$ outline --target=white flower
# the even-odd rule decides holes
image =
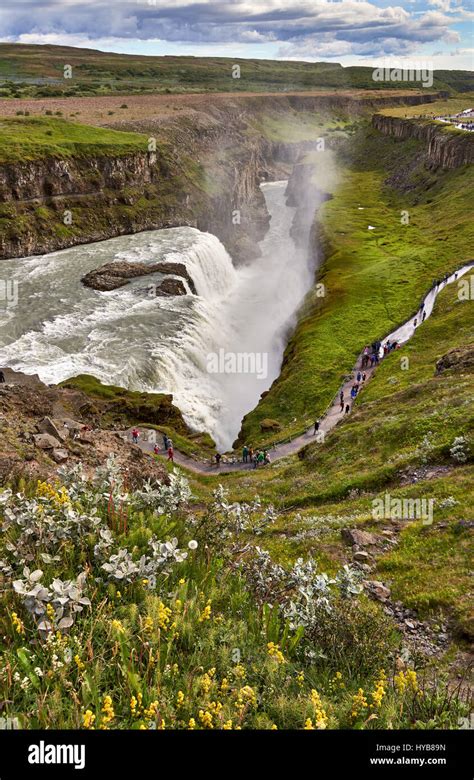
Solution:
[[[21,682],[20,685],[21,689],[26,691],[29,687],[30,686],[30,682],[29,678],[25,676]]]
[[[188,543],[188,548],[192,550],[193,550],[197,549],[198,545],[198,542],[195,540],[190,540]]]
[[[36,667],[34,670],[35,674],[39,677],[43,677],[43,672],[41,668],[40,667]]]

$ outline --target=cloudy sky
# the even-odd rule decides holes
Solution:
[[[138,54],[184,54],[287,59],[336,61],[345,64],[382,64],[387,57],[405,63],[419,61],[432,62],[435,67],[472,69],[474,51],[472,37],[474,14],[472,0],[403,0],[393,3],[388,0],[0,0],[0,41],[61,44]]]

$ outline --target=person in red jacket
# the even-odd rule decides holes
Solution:
[[[138,444],[139,432],[140,431],[136,428],[135,427],[132,431],[132,440],[134,444]]]
[[[174,462],[174,451],[172,446],[169,446],[168,449],[168,461]]]

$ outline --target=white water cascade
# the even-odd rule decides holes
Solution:
[[[3,261],[3,277],[15,283],[18,300],[0,311],[0,364],[27,373],[36,373],[49,384],[84,373],[92,374],[105,383],[119,385],[129,389],[172,393],[187,422],[195,429],[209,431],[221,450],[229,449],[238,432],[243,415],[255,406],[260,396],[278,375],[287,336],[299,304],[311,285],[313,275],[305,253],[297,251],[289,233],[295,209],[286,206],[284,194],[286,181],[262,185],[271,219],[270,230],[261,245],[261,256],[245,267],[235,269],[226,250],[215,236],[187,227],[145,232],[72,248],[41,256]],[[159,274],[135,279],[127,286],[105,294],[85,287],[79,281],[85,273],[115,259],[151,263],[163,260],[185,263],[199,294],[167,298],[149,297],[147,286],[164,278]],[[257,373],[209,373],[209,354],[222,352],[236,354],[251,353],[260,355],[267,368]]]

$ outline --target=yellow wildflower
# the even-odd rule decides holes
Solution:
[[[160,600],[158,604],[158,624],[161,629],[166,631],[169,628],[171,616],[172,613],[170,608],[165,606],[165,604]]]
[[[154,624],[153,618],[149,616],[146,616],[143,621],[142,627],[145,634],[150,634],[153,632]]]
[[[183,705],[185,699],[185,695],[184,694],[180,689],[177,694],[177,706],[179,707]]]
[[[375,683],[374,689],[371,693],[372,702],[371,706],[375,709],[379,709],[381,707],[382,701],[386,691],[385,692],[386,678],[385,672],[382,668],[379,673],[379,676]]]
[[[236,708],[241,716],[247,707],[257,707],[257,699],[256,694],[254,690],[251,686],[246,685],[236,691]]]
[[[277,661],[278,664],[285,663],[285,658],[279,647],[279,645],[272,642],[268,642],[267,645],[268,654]]]
[[[209,672],[203,674],[200,678],[200,685],[203,691],[206,696],[208,694],[213,683],[212,676]]]
[[[398,674],[394,676],[394,683],[397,690],[400,695],[404,694],[406,689],[410,689],[414,692],[418,691],[418,687],[417,676],[416,671],[408,669],[405,673],[402,669]]]
[[[87,729],[92,729],[94,728],[95,716],[89,708],[82,716],[83,720],[83,727]]]
[[[144,715],[148,718],[155,718],[158,710],[159,704],[158,700],[153,700],[150,704],[144,711]],[[164,720],[162,720],[162,724],[164,724]],[[161,727],[164,728],[164,725]]]
[[[143,697],[141,692],[138,692],[136,698],[133,694],[130,700],[130,706],[131,714],[135,717],[140,716],[142,707],[142,701]]]
[[[124,627],[120,620],[116,619],[111,620],[111,627],[116,631],[119,633],[124,633],[125,631]]]
[[[12,612],[11,615],[12,622],[13,626],[17,633],[21,635],[25,633],[24,623],[23,622],[18,616],[16,612]]]
[[[196,726],[196,722],[194,718],[190,718],[188,725],[188,729],[190,730],[194,730]]]
[[[209,711],[205,711],[201,709],[200,711],[199,709],[199,719],[201,722],[204,728],[207,728],[212,729],[213,727],[213,722],[212,715]]]
[[[114,719],[115,715],[111,697],[109,695],[105,695],[103,699],[103,704],[101,710],[103,714],[101,724],[101,728],[107,728],[107,724],[111,722]]]
[[[227,678],[225,677],[224,677],[221,682],[220,689],[223,694],[224,694],[228,691],[229,687],[229,683]]]
[[[368,705],[363,689],[359,687],[357,694],[353,695],[352,700],[352,710],[351,714],[354,719],[358,717]]]
[[[316,689],[312,689],[311,694],[311,701],[314,709],[315,719],[316,724],[315,725],[316,729],[322,730],[326,728],[328,721],[328,717],[323,707],[320,696]]]
[[[211,604],[213,603],[209,599],[204,609],[201,613],[198,619],[200,623],[211,619]]]
[[[77,654],[74,656],[74,660],[76,664],[79,671],[80,673],[85,667],[85,665],[80,658],[78,654]]]
[[[230,719],[226,721],[225,721],[222,726],[223,730],[232,730],[232,720]]]

